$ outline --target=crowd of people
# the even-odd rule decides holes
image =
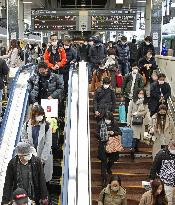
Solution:
[[[142,43],[138,46],[134,38],[131,43],[127,43],[127,39],[124,35],[118,42],[109,42],[105,44],[97,37],[92,37],[87,40],[81,40],[81,43],[74,43],[71,39],[59,40],[56,34],[51,34],[49,45],[43,44],[41,49],[38,45],[27,45],[27,49],[34,52],[30,55],[37,65],[36,71],[30,78],[28,82],[29,100],[30,108],[28,117],[24,123],[21,133],[21,141],[16,148],[16,156],[9,162],[7,170],[4,188],[2,204],[7,204],[21,198],[24,203],[16,203],[22,205],[28,203],[28,200],[36,204],[49,204],[49,196],[47,190],[47,184],[52,179],[53,167],[52,144],[52,135],[56,131],[54,122],[49,123],[41,103],[41,99],[58,99],[59,107],[64,103],[68,90],[69,70],[78,62],[82,60],[87,62],[90,91],[94,93],[94,114],[97,121],[97,137],[99,142],[98,151],[98,156],[101,161],[101,168],[102,186],[105,187],[100,194],[98,204],[101,205],[127,205],[125,188],[121,184],[120,176],[112,176],[107,186],[107,176],[112,174],[112,167],[119,158],[119,154],[125,147],[129,147],[131,151],[131,156],[134,161],[137,152],[139,141],[144,142],[149,139],[149,143],[153,145],[153,156],[154,162],[150,174],[151,186],[151,190],[145,193],[140,201],[140,205],[173,205],[173,195],[175,183],[175,147],[174,134],[175,130],[172,118],[168,110],[168,99],[171,95],[171,89],[169,84],[165,82],[166,78],[164,74],[159,72],[155,59],[155,52],[151,37],[147,36]],[[20,65],[18,63],[26,59],[29,60],[25,53],[21,52],[18,44],[16,40],[12,40],[8,54],[0,58],[0,102],[3,94],[4,80],[6,75],[8,75],[9,69]],[[120,95],[124,104],[127,127],[121,129],[113,114],[116,112],[116,94]],[[126,135],[127,141],[122,141],[123,135]],[[5,58],[11,59],[6,63]]]

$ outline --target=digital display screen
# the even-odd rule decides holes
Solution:
[[[76,16],[51,16],[53,15],[46,16],[38,15],[34,17],[34,30],[76,30],[76,25],[77,19],[76,21]]]
[[[116,10],[112,11],[91,11],[91,30],[110,30],[131,31],[135,31],[136,29],[136,11],[131,12],[127,10]]]

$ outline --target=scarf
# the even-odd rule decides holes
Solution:
[[[134,98],[133,97],[134,87],[136,79],[137,74],[133,74],[132,72],[132,78],[133,78],[132,82],[131,89],[129,96],[130,99]]]

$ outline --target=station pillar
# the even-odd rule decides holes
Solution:
[[[146,1],[145,14],[145,37],[148,36],[150,36],[151,32],[151,23],[152,9],[152,0],[148,0]]]

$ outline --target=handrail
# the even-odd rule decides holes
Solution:
[[[26,64],[28,65],[24,65],[19,68],[12,83],[11,92],[10,92],[8,101],[7,106],[4,117],[3,116],[2,127],[0,131],[0,146],[2,143],[2,141],[5,129],[9,115],[9,113],[13,99],[14,94],[16,86],[19,76],[21,72],[22,71],[27,68],[33,65],[31,64]]]
[[[90,157],[89,136],[89,104],[88,102],[89,98],[89,94],[88,89],[89,91],[88,80],[88,71],[86,63],[82,61],[82,62],[79,63],[79,95],[78,124],[78,160],[77,158],[78,164],[78,194],[78,198],[77,205],[90,205],[91,203],[91,188],[89,179],[90,173],[89,167],[90,163]]]

